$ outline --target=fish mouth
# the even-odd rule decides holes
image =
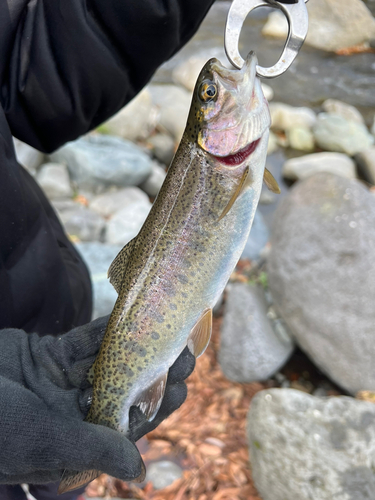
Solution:
[[[255,150],[260,142],[261,138],[258,139],[248,144],[248,145],[234,153],[223,157],[221,156],[211,155],[221,163],[228,166],[237,166],[243,163]]]

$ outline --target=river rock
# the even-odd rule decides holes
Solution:
[[[73,191],[70,184],[69,174],[66,166],[53,163],[49,163],[42,165],[37,175],[37,181],[49,198],[58,198],[62,197],[69,198],[73,196]]]
[[[75,245],[84,259],[88,267],[90,274],[93,287],[93,319],[104,316],[111,313],[118,294],[110,283],[107,277],[107,272],[112,262],[122,248],[121,246],[104,244],[99,242],[82,242]]]
[[[44,162],[45,155],[41,152],[32,147],[16,138],[13,138],[16,156],[18,162],[24,167],[33,175],[35,175],[36,171],[40,165]]]
[[[142,203],[149,207],[149,198],[139,187],[128,187],[118,190],[111,190],[95,197],[90,204],[90,209],[97,213],[103,217],[108,218],[123,208],[135,203]]]
[[[285,363],[293,351],[293,342],[289,339],[279,338],[275,333],[267,316],[267,305],[262,287],[252,286],[242,283],[233,283],[227,286],[227,295],[223,323],[221,331],[221,342],[219,356],[219,362],[224,373],[227,378],[238,382],[248,382],[266,380],[279,370]]]
[[[313,134],[310,129],[303,127],[293,127],[287,131],[287,136],[290,147],[294,149],[306,152],[310,152],[314,150],[315,142]]]
[[[165,460],[165,461],[154,462],[149,465],[147,469],[146,480],[148,482],[150,481],[155,489],[162,489],[172,484],[175,480],[179,479],[183,476],[183,472],[181,468],[176,464],[170,461]]]
[[[355,156],[355,160],[358,166],[360,172],[366,181],[370,182],[370,183],[375,185],[375,146],[373,146],[365,150]]]
[[[131,203],[123,208],[114,215],[107,224],[105,239],[106,243],[117,245],[124,245],[136,236],[141,228],[151,208],[151,203],[148,201],[136,201],[138,202]]]
[[[252,261],[257,261],[260,259],[262,252],[269,241],[270,235],[268,228],[260,211],[258,209],[255,214],[250,234],[241,257],[243,259],[248,259]]]
[[[375,477],[373,466],[375,459],[375,404],[346,397],[319,398],[291,389],[270,389],[260,392],[253,398],[248,416],[248,438],[250,451],[252,474],[256,487],[263,500],[369,500],[375,498]]]
[[[347,178],[356,178],[356,170],[354,161],[346,155],[341,153],[321,152],[290,159],[285,162],[282,169],[282,173],[285,178],[292,180],[301,180],[320,172],[327,172]]]
[[[156,159],[163,163],[164,165],[169,166],[173,158],[175,151],[175,142],[172,137],[166,134],[157,134],[149,138],[148,142],[151,146],[152,152]]]
[[[151,197],[156,197],[163,183],[166,176],[166,172],[163,167],[154,162],[152,167],[152,171],[150,175],[140,186],[141,189]]]
[[[361,124],[365,124],[363,117],[359,111],[355,107],[341,101],[334,99],[328,99],[323,103],[322,107],[325,112],[329,114],[339,115],[346,120],[356,122]]]
[[[208,59],[204,57],[194,56],[188,59],[177,66],[175,68],[172,73],[172,78],[175,83],[185,87],[188,91],[193,92],[198,76],[204,65],[205,65]]]
[[[314,136],[317,143],[321,148],[330,151],[342,152],[352,156],[370,147],[374,142],[374,138],[363,124],[357,123],[353,121],[349,121],[338,115],[324,113],[320,113],[316,124],[313,130]]]
[[[375,313],[375,198],[365,186],[357,180],[321,173],[297,183],[282,201],[275,213],[270,253],[268,257],[268,279],[275,306],[301,347],[320,369],[339,385],[354,394],[360,390],[375,390],[375,344],[373,340]]]
[[[316,122],[316,115],[312,109],[305,107],[293,107],[283,103],[273,102],[269,104],[272,122],[272,128],[286,131],[292,128],[296,127],[311,128]]]
[[[309,29],[305,43],[316,48],[327,51],[336,51],[367,42],[375,37],[375,22],[371,13],[361,0],[316,0],[313,2],[308,2],[307,7],[309,14]],[[286,38],[288,31],[288,26],[285,15],[280,12],[276,11],[271,13],[265,26],[262,31],[262,35],[282,38]]]
[[[72,180],[81,188],[96,191],[112,185],[121,186],[128,186],[137,185],[143,182],[152,171],[152,160],[141,148],[130,142],[117,137],[101,135],[91,135],[80,138],[76,141],[68,143],[50,156],[53,162],[67,164]]]
[[[146,87],[129,103],[108,121],[103,124],[99,129],[103,133],[121,137],[133,141],[140,139],[147,139],[156,126],[158,113],[152,102],[151,94]]]
[[[77,203],[76,206],[59,212],[59,216],[68,234],[77,238],[82,241],[95,241],[101,239],[105,224],[105,220],[96,213],[90,210],[86,207]]]
[[[269,155],[275,152],[278,148],[278,143],[277,136],[271,131],[270,130],[268,143],[267,154]]]
[[[154,84],[149,87],[152,96],[153,102],[159,109],[159,124],[163,127],[179,142],[184,132],[191,103],[191,94],[183,88],[174,85],[160,84]]]

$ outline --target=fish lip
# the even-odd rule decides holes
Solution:
[[[222,156],[212,155],[215,159],[227,166],[236,167],[240,165],[249,158],[251,154],[255,151],[262,137],[259,138],[249,143],[243,148],[231,154],[226,156]]]

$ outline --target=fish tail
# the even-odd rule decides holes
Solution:
[[[62,475],[58,489],[58,495],[78,488],[84,486],[90,482],[98,477],[102,472],[97,470],[81,471],[82,472],[76,471],[65,470]]]

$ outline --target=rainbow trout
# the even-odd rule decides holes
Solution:
[[[210,339],[212,320],[212,310],[238,261],[248,238],[261,190],[263,177],[271,190],[278,191],[277,183],[265,167],[270,121],[268,106],[256,74],[257,59],[251,52],[241,70],[225,69],[216,58],[209,60],[203,68],[196,83],[186,129],[162,187],[145,222],[138,235],[122,249],[109,268],[108,275],[118,295],[99,353],[93,366],[94,375],[92,404],[86,421],[127,433],[129,424],[129,408],[137,404],[149,420],[154,418],[162,401],[169,368],[187,345],[196,358],[203,353]],[[65,471],[60,484],[60,493],[82,486],[98,476],[99,470],[80,472]]]

